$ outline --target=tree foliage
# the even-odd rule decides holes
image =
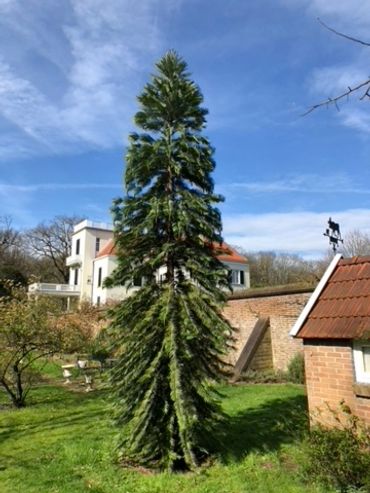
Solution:
[[[144,286],[128,299],[123,301],[112,311],[113,321],[112,326],[121,355],[112,375],[112,382],[116,393],[117,421],[122,430],[119,445],[124,459],[149,466],[171,469],[196,468],[208,455],[207,442],[213,426],[221,415],[216,396],[211,383],[222,375],[225,367],[222,360],[231,329],[219,312],[225,297],[221,287],[228,287],[228,277],[224,267],[214,254],[216,245],[222,242],[220,213],[215,205],[223,199],[215,194],[211,174],[215,167],[212,146],[201,132],[205,125],[206,110],[201,107],[203,97],[198,87],[191,81],[184,61],[173,52],[168,52],[156,65],[157,71],[138,98],[140,108],[135,117],[135,124],[145,132],[130,134],[125,176],[126,195],[114,204],[115,239],[118,252],[118,267],[105,285],[131,285],[137,277],[145,279]]]
[[[39,377],[39,373],[37,363],[58,352],[66,351],[71,352],[79,350],[89,342],[93,334],[86,327],[84,313],[76,314],[71,318],[60,310],[60,305],[48,297],[28,298],[24,289],[9,282],[7,288],[10,293],[9,297],[0,297],[0,385],[8,395],[15,407],[25,407],[27,394]],[[91,315],[89,311],[88,316],[91,324]]]

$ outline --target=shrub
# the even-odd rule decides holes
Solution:
[[[240,376],[240,380],[249,383],[285,383],[290,382],[292,383],[303,384],[305,380],[304,363],[304,359],[303,354],[297,353],[291,360],[286,371],[269,369],[270,370],[247,370]]]
[[[294,383],[304,384],[305,380],[304,357],[302,353],[298,353],[290,360],[287,370],[287,381]]]
[[[320,425],[313,427],[308,440],[307,452],[308,456],[308,463],[305,470],[310,476],[326,486],[333,486],[341,492],[364,491],[370,491],[370,429],[357,417],[351,414],[350,409],[342,403],[341,412],[346,418],[346,422],[343,426],[338,418],[338,413],[333,413],[340,427],[330,428]]]
[[[288,381],[286,373],[282,371],[277,371],[270,369],[272,370],[248,370],[241,375],[240,378],[243,382],[256,384],[269,383],[285,383]]]

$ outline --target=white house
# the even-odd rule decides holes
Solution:
[[[70,277],[69,284],[34,283],[29,286],[29,293],[36,295],[46,294],[66,297],[69,305],[71,297],[89,301],[95,304],[102,304],[129,296],[138,286],[127,288],[123,286],[108,289],[103,286],[104,279],[116,268],[117,258],[115,254],[113,238],[113,227],[105,223],[97,223],[85,220],[75,226],[71,246],[71,255],[67,258],[66,263],[70,268]],[[216,248],[221,251],[217,256],[231,272],[232,286],[234,290],[250,288],[249,266],[247,259],[224,243]]]

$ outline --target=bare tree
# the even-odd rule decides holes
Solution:
[[[330,105],[334,105],[339,112],[340,109],[338,103],[345,99],[349,99],[349,96],[360,91],[361,97],[358,99],[363,100],[366,98],[370,98],[370,76],[366,79],[361,81],[356,82],[356,84],[351,86],[347,86],[347,88],[343,90],[343,92],[334,97],[329,97],[322,101],[311,106],[303,115],[304,116],[310,113],[316,109],[324,106],[327,107]],[[370,43],[346,34],[338,31],[332,28],[325,23],[318,17],[318,22],[326,29],[338,36],[350,41],[360,44],[367,47],[370,47]]]
[[[20,243],[20,236],[19,232],[15,230],[12,226],[12,220],[10,216],[2,216],[0,219],[0,260],[4,254],[8,253],[16,247],[19,247]]]
[[[71,245],[71,239],[74,225],[83,220],[77,216],[58,216],[48,223],[41,223],[34,228],[26,232],[26,237],[28,241],[28,248],[32,255],[39,259],[49,259],[52,264],[54,272],[54,280],[61,282],[68,283],[69,279],[69,269],[66,265],[66,258],[70,255]]]
[[[362,232],[356,229],[349,232],[345,237],[343,248],[343,254],[345,257],[362,256],[370,255],[370,235]]]
[[[300,283],[309,284],[315,284],[320,278],[323,270],[320,261],[307,261],[297,255],[286,253],[277,253],[272,251],[268,252],[247,252],[238,247],[234,247],[247,257],[249,262],[251,283],[251,287],[259,287],[284,285]]]
[[[10,216],[2,216],[0,219],[0,297],[9,295],[9,291],[7,287],[7,281],[11,281],[17,284],[23,285],[27,285],[27,275],[28,273],[26,268],[27,260],[22,247],[21,235],[19,231],[15,230],[12,226],[12,220]]]

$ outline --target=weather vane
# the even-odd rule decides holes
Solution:
[[[329,243],[332,247],[334,252],[336,252],[338,248],[339,244],[339,242],[343,243],[343,239],[341,237],[339,223],[333,222],[331,218],[329,218],[328,223],[328,227],[323,235],[328,237],[329,239]]]

